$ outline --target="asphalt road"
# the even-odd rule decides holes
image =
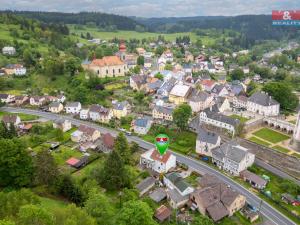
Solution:
[[[212,174],[216,176],[225,183],[230,186],[235,190],[239,192],[245,196],[250,204],[258,208],[261,203],[261,211],[262,215],[275,224],[280,225],[289,225],[296,224],[284,215],[267,203],[248,190],[225,175],[214,169],[205,164],[204,162],[198,161],[192,158],[173,152],[174,156],[175,154],[178,162],[183,163],[201,174],[206,173]],[[103,127],[99,125],[86,121],[75,119],[70,116],[61,115],[45,112],[34,110],[18,108],[8,107],[2,107],[0,110],[15,113],[22,113],[40,116],[45,118],[49,120],[56,120],[62,118],[70,120],[73,125],[78,126],[82,124],[87,125],[96,129],[103,133],[109,132],[113,135],[117,135],[118,132],[109,128]],[[155,146],[153,144],[145,141],[135,136],[127,136],[128,140],[137,142],[142,148],[147,149],[153,148]]]

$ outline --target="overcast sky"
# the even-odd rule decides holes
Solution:
[[[0,9],[4,10],[8,9],[13,10],[48,11],[72,12],[89,11],[95,11],[118,14],[120,15],[146,17],[173,17],[196,16],[209,16],[222,15],[227,16],[245,14],[271,14],[271,10],[283,10],[287,9],[296,10],[296,9],[300,10],[300,0],[116,0],[118,1],[112,0],[0,0]]]

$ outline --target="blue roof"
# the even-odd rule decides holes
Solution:
[[[135,122],[135,126],[142,127],[147,127],[148,121],[148,119],[142,118],[138,119],[136,119]]]

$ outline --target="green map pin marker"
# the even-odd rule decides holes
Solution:
[[[166,151],[169,145],[169,137],[165,134],[160,134],[156,136],[155,141],[156,148],[160,154],[161,155],[163,155]]]

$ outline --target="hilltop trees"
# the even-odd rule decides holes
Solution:
[[[269,82],[271,83],[267,83],[263,88],[263,90],[273,97],[273,98],[279,102],[282,109],[284,110],[291,111],[293,110],[298,106],[299,102],[299,101],[297,97],[292,91],[292,89],[289,84],[288,84],[284,82]]]

